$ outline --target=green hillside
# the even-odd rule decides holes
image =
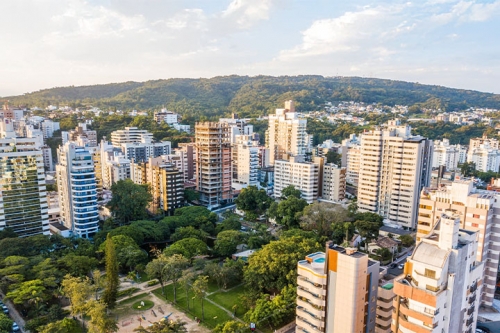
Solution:
[[[209,119],[235,112],[244,118],[268,114],[281,105],[285,100],[292,99],[296,101],[297,109],[303,111],[320,110],[326,101],[359,101],[369,103],[416,105],[420,107],[440,108],[445,111],[462,110],[472,106],[500,109],[500,95],[481,92],[399,81],[356,77],[328,77],[308,75],[305,76],[283,76],[279,77],[263,76],[250,77],[246,76],[226,76],[207,79],[173,79],[142,82],[131,82],[75,87],[61,87],[43,90],[18,96],[3,97],[13,105],[32,107],[45,107],[50,104],[63,106],[68,105],[75,107],[96,106],[102,109],[145,110],[157,109],[163,106],[182,114],[187,122],[202,119]]]

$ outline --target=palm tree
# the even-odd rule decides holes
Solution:
[[[201,301],[202,316],[202,320],[204,320],[204,309],[203,305],[204,305],[203,301],[205,296],[208,289],[208,276],[199,276],[194,282],[192,287],[196,298],[200,299]]]

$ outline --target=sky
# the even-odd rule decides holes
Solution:
[[[413,1],[355,0],[66,0],[1,0],[0,59],[0,96],[16,95],[51,87],[187,77],[194,78],[236,74],[241,75],[287,75],[314,74],[326,76],[355,76],[385,78],[500,93],[500,0],[418,0]]]

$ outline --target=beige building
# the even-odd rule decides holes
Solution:
[[[359,173],[358,196],[358,206],[361,211],[378,213],[391,223],[412,229],[416,227],[417,208],[420,190],[425,186],[429,185],[430,180],[432,149],[432,142],[420,136],[412,136],[410,127],[402,125],[398,120],[393,120],[384,128],[379,128],[365,132],[361,136],[360,166]]]
[[[349,138],[342,141],[342,153],[342,161],[341,165],[346,168],[346,182],[356,187],[358,186],[359,174],[360,161],[361,145],[360,138],[354,134],[351,134]]]
[[[438,188],[440,189],[425,188],[421,194],[418,215],[417,241],[430,234],[439,220],[442,213],[447,210],[452,210],[459,213],[461,228],[467,230],[478,232],[478,250],[475,255],[478,262],[485,262],[484,273],[484,286],[481,300],[483,304],[491,306],[494,298],[500,252],[500,214],[500,194],[492,191],[479,191],[474,188],[472,180],[456,180],[451,185]]]
[[[394,280],[388,280],[380,279],[379,282],[377,296],[377,305],[376,312],[375,329],[374,333],[391,333],[391,327],[393,311],[393,301],[395,296],[394,289]]]
[[[63,146],[66,142],[71,141],[82,147],[97,147],[97,132],[93,130],[88,130],[86,123],[79,123],[75,129],[68,132],[63,131],[61,134]]]
[[[474,138],[470,139],[469,149],[479,148],[482,145],[486,144],[492,148],[495,149],[499,149],[499,141],[496,139],[489,138],[486,136],[481,137],[483,138]]]
[[[379,275],[379,263],[369,259],[366,254],[358,252],[353,248],[344,248],[328,243],[326,253],[320,252],[306,256],[306,259],[298,262],[296,326],[296,332],[360,333],[375,332],[377,298]]]
[[[196,162],[196,171],[195,175],[196,181],[196,188],[200,195],[200,202],[210,209],[218,207],[222,203],[227,202],[232,200],[232,189],[231,191],[232,176],[231,147],[229,134],[229,128],[226,123],[208,122],[201,122],[195,124]]]
[[[174,154],[179,156],[182,162],[183,167],[182,168],[183,173],[185,182],[193,181],[195,174],[196,166],[195,168],[196,154],[195,143],[179,143],[178,148],[174,149]]]
[[[153,134],[148,132],[147,130],[141,130],[136,127],[126,127],[122,130],[118,130],[111,133],[111,142],[114,147],[122,149],[122,144],[133,143],[153,143]]]
[[[276,160],[274,166],[274,198],[280,198],[283,189],[291,185],[302,192],[301,198],[310,203],[318,199],[322,192],[322,179],[324,158],[319,157],[315,157],[312,162],[304,162],[303,156],[297,156],[293,157],[290,157],[290,160]]]
[[[322,187],[322,192],[321,196],[323,200],[338,202],[344,200],[345,196],[346,188],[346,168],[342,168],[332,163],[328,163],[323,166]]]
[[[440,214],[439,221],[426,237],[420,239],[411,257],[407,259],[404,269],[404,274],[396,279],[394,285],[395,298],[392,325],[392,332],[413,333],[469,333],[475,330],[482,286],[483,264],[475,260],[478,247],[478,233],[460,229],[461,214],[450,210],[445,210]]]
[[[276,109],[276,114],[272,115],[269,115],[269,125],[266,134],[266,147],[270,149],[270,155],[269,164],[274,165],[276,160],[280,160],[287,159],[287,156],[291,155],[292,156],[305,155],[309,146],[309,138],[306,132],[307,120],[299,117],[298,113],[295,112],[293,101],[286,101],[284,109]]]
[[[173,164],[165,160],[161,157],[151,158],[145,163],[131,163],[130,169],[131,179],[137,184],[148,184],[153,199],[148,208],[149,212],[154,215],[161,214],[165,212],[171,214],[177,208],[182,207],[184,200],[184,194],[183,177],[182,172],[177,169]]]

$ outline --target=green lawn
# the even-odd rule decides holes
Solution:
[[[148,300],[138,300],[140,301],[136,301],[132,306],[133,309],[139,310],[143,311],[151,309],[154,305],[154,304],[152,301]],[[142,305],[143,303],[144,305],[144,306]]]
[[[135,302],[136,301],[140,299],[144,298],[149,294],[145,293],[140,293],[142,294],[139,294],[130,298],[117,302],[118,305],[126,304]]]
[[[239,297],[245,294],[245,288],[244,284],[239,286],[234,288],[227,291],[221,290],[216,293],[209,296],[208,298],[232,312],[233,312],[233,307],[235,304],[238,305],[236,312],[236,317],[242,318],[244,314],[248,311],[243,305]]]
[[[193,299],[194,295],[190,290],[187,300],[185,290],[180,285],[177,289],[177,303],[176,307],[192,317],[202,318],[201,305],[201,301],[198,299]],[[232,319],[226,312],[212,304],[206,300],[204,302],[204,308],[205,318],[204,323],[207,327],[212,328],[219,324]],[[166,298],[169,302],[173,302],[173,286],[171,284],[165,287]],[[161,299],[165,299],[160,287],[152,292]],[[187,301],[189,301],[189,311],[188,309],[188,305]]]

